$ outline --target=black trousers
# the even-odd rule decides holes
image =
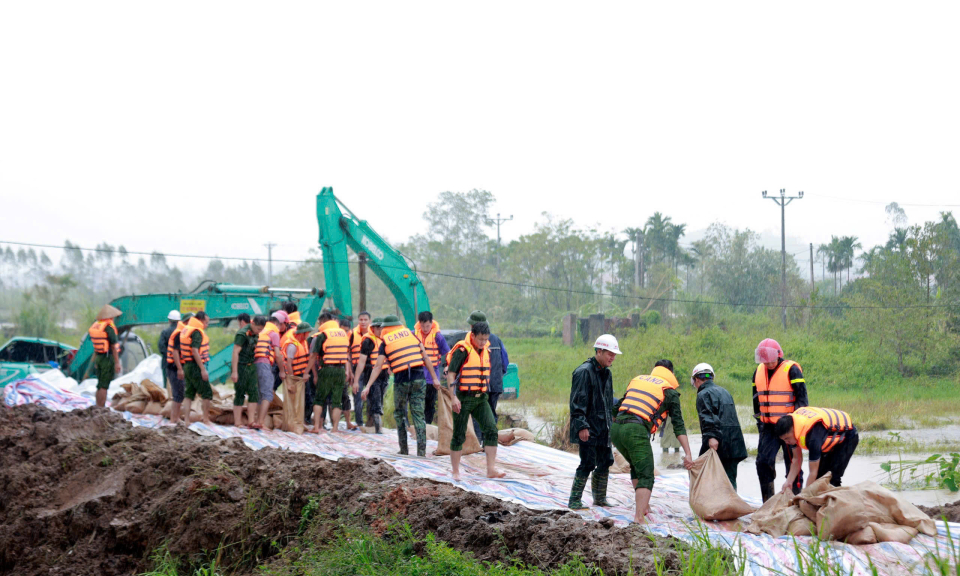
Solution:
[[[849,432],[843,442],[836,446],[829,452],[822,454],[817,476],[818,478],[822,477],[828,472],[832,473],[830,484],[836,487],[841,486],[841,480],[848,464],[852,457],[859,442],[859,435],[855,428],[853,431]]]
[[[431,383],[427,383],[425,394],[424,419],[426,424],[432,424],[436,411],[437,398],[438,398],[436,389]]]
[[[311,373],[305,383],[305,403],[304,410],[305,412],[304,417],[306,422],[311,422],[313,413],[313,402],[315,390],[315,384],[313,375]]]
[[[787,474],[792,462],[792,449],[773,433],[774,425],[760,423],[759,428],[759,438],[756,465],[760,486],[776,481],[776,470],[775,465],[777,453],[782,450]],[[802,467],[792,488],[794,494],[799,494],[803,484],[803,472]],[[775,491],[779,491],[779,486],[775,486]]]
[[[601,474],[608,471],[610,467],[614,462],[612,447],[604,443],[600,445],[593,445],[580,443],[579,448],[580,464],[576,470],[576,476],[585,478],[595,470]]]

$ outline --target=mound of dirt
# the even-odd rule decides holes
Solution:
[[[942,520],[945,515],[947,522],[960,522],[960,500],[941,506],[928,507],[924,506],[918,506],[919,509],[935,520]]]
[[[307,536],[300,516],[311,499],[333,520],[359,517],[382,533],[398,519],[406,520],[417,533],[435,532],[441,540],[482,560],[520,560],[531,566],[551,569],[577,554],[611,574],[652,566],[654,552],[672,569],[679,566],[674,539],[648,539],[638,527],[616,528],[611,521],[592,522],[566,511],[538,512],[429,480],[404,478],[380,459],[328,461],[314,456],[270,449],[251,451],[238,439],[224,440],[202,437],[182,427],[167,427],[158,431],[133,427],[116,413],[94,407],[69,413],[52,412],[35,404],[6,409],[0,423],[0,573],[105,575],[138,573],[149,569],[148,555],[164,543],[173,555],[196,558],[219,551],[221,564],[239,573],[251,573],[294,539]]]

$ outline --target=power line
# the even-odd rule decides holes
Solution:
[[[873,200],[859,199],[843,198],[810,193],[809,196],[839,201],[865,203],[883,205],[888,205],[892,202],[888,202]],[[918,207],[960,207],[960,204],[936,204],[914,203],[904,203],[896,202],[899,206]]]
[[[418,270],[416,274],[421,274],[490,284],[591,296],[604,296],[643,301],[672,302],[736,307],[738,306],[760,308],[780,308],[783,304],[767,303],[748,303],[715,301],[696,299],[649,297],[627,294],[588,291],[497,280],[441,272]],[[815,305],[787,304],[785,308],[798,309],[819,309],[832,310],[841,308],[848,309],[893,310],[932,308],[960,308],[960,304],[915,305],[897,306]],[[215,259],[241,261],[265,261],[261,258],[226,257],[163,253],[159,252],[125,251],[126,254],[202,259],[210,260]],[[117,249],[95,248],[86,248],[74,245],[69,247],[46,244],[19,242],[0,240],[0,244],[67,250],[76,250],[94,252],[118,253]],[[274,259],[274,262],[301,264],[322,263],[323,259],[313,260],[284,260]],[[380,264],[381,267],[402,270],[407,268]],[[354,264],[358,261],[332,261],[338,264]]]

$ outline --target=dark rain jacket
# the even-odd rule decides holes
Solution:
[[[595,358],[590,358],[578,367],[572,374],[572,385],[570,399],[570,426],[569,441],[573,444],[581,444],[578,434],[581,429],[588,428],[590,432],[589,440],[584,444],[598,446],[610,446],[610,431],[613,419],[612,409],[614,405],[613,380],[611,371],[607,368],[602,368]]]
[[[715,438],[719,441],[718,455],[722,461],[739,461],[747,458],[747,452],[733,397],[727,390],[718,385],[711,379],[703,383],[697,391],[696,405],[702,434],[702,445],[699,454],[704,454],[709,448],[709,438]]]

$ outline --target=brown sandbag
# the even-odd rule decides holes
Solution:
[[[282,414],[273,414],[272,419],[273,429],[282,430],[283,424],[284,423]]]
[[[880,532],[874,531],[878,538],[885,536],[902,537],[901,531],[883,530],[884,525],[904,526],[914,528],[927,535],[934,536],[936,532],[934,521],[912,504],[897,497],[893,492],[870,481],[865,481],[852,486],[844,486],[827,491],[817,496],[804,499],[809,503],[820,508],[817,513],[817,530],[823,537],[841,540],[863,529],[872,523],[880,525]]]
[[[439,437],[439,430],[437,426],[430,424],[426,424],[426,435],[428,440],[438,441]],[[408,428],[408,433],[415,436],[416,434],[415,428],[411,424]],[[372,431],[375,428],[371,428]]]
[[[770,498],[752,515],[751,522],[744,530],[746,533],[755,534],[767,533],[775,537],[785,535],[792,522],[806,518],[799,508],[792,504],[794,497],[793,493],[789,491],[782,491]]]
[[[305,388],[305,378],[288,374],[280,388],[276,392],[282,392],[283,396],[282,423],[280,428],[284,431],[299,434],[303,434],[305,429],[304,420]]]
[[[693,467],[689,471],[690,482],[689,501],[691,508],[697,516],[705,520],[732,520],[754,512],[754,508],[740,498],[727,477],[722,464],[715,450],[709,450],[693,462]]]
[[[142,414],[147,415],[161,415],[163,405],[159,402],[153,401],[149,401],[146,405],[143,410]]]
[[[261,423],[264,430],[273,430],[274,426],[273,425],[273,419],[272,415],[268,414]]]
[[[506,446],[510,446],[522,440],[529,441],[534,441],[534,434],[528,430],[521,428],[511,428],[498,431],[498,443]]]
[[[438,394],[437,420],[438,424],[438,445],[433,455],[449,455],[453,429],[453,414],[451,404],[445,391],[441,390]],[[468,420],[466,428],[466,437],[462,449],[462,456],[482,451],[482,446],[474,431],[471,416]]]
[[[617,474],[630,472],[630,464],[615,447],[613,449],[614,463],[609,469],[611,473]]]
[[[141,389],[145,391],[152,401],[162,403],[167,399],[166,392],[159,386],[148,379],[144,379],[140,384]]]
[[[128,401],[124,406],[124,410],[130,412],[134,414],[142,414],[147,404],[147,400],[136,400],[134,401]]]

